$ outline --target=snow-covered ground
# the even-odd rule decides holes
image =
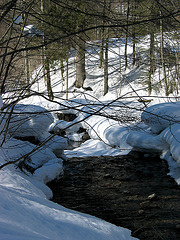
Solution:
[[[97,67],[98,57],[90,48],[91,57],[87,61],[87,78],[85,82],[85,87],[91,87],[94,91],[75,90],[73,84],[75,79],[74,68],[74,56],[69,59],[69,101],[65,100],[65,93],[58,93],[59,89],[65,92],[65,85],[60,79],[60,70],[52,71],[52,81],[53,91],[57,93],[54,102],[50,102],[43,97],[35,96],[23,100],[15,107],[8,126],[10,130],[7,134],[3,126],[8,118],[8,114],[2,119],[1,130],[0,165],[20,158],[20,164],[8,165],[0,170],[0,239],[5,240],[47,239],[100,240],[127,240],[134,239],[129,230],[115,226],[104,221],[88,215],[69,210],[48,200],[52,197],[52,192],[45,184],[63,173],[63,159],[74,156],[121,155],[126,154],[133,148],[146,152],[158,151],[160,156],[168,161],[171,176],[180,184],[180,110],[180,103],[168,98],[155,98],[156,93],[154,90],[152,96],[148,97],[146,92],[139,83],[142,76],[143,67],[130,68],[120,75],[117,71],[119,60],[119,53],[123,55],[123,45],[117,45],[111,48],[109,54],[110,68],[109,93],[103,97],[103,71]],[[78,133],[81,128],[86,129],[91,138],[73,150],[68,150],[68,141],[81,141],[84,133]],[[36,91],[46,92],[40,69],[38,69],[34,75],[35,82],[32,89]],[[57,119],[56,112],[76,113],[77,118],[70,122]],[[44,143],[40,148],[27,141],[26,136],[34,136],[37,141]],[[142,96],[154,101],[146,103],[137,100]],[[32,174],[24,168],[24,163],[30,168],[37,169]],[[51,135],[65,132],[65,136]],[[124,80],[119,85],[120,78]],[[164,97],[163,90],[160,96]],[[131,46],[128,53],[132,51]],[[0,98],[1,107],[3,104]]]

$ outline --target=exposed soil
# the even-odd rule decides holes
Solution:
[[[132,231],[132,235],[140,239],[153,240],[176,240],[180,239],[180,188],[171,177],[167,176],[168,170],[167,164],[156,155],[149,155],[138,152],[131,152],[128,156],[108,157],[93,157],[68,159],[64,164],[64,176],[60,179],[52,182],[48,184],[54,194],[53,201],[71,209],[90,214],[122,227],[126,227]]]

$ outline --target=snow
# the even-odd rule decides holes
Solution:
[[[122,228],[117,227],[104,221],[88,215],[69,210],[46,199],[45,195],[41,191],[33,185],[29,179],[25,179],[20,173],[16,173],[6,169],[1,171],[0,178],[0,194],[1,198],[0,211],[0,236],[2,240],[10,239],[17,240],[33,240],[31,239],[43,240],[47,239],[52,240],[66,239],[71,240],[77,239],[81,240],[88,239],[98,239],[102,240],[106,239],[119,240],[136,239],[131,237],[130,236],[130,231]]]
[[[163,140],[168,144],[170,152],[172,156],[180,166],[180,150],[179,146],[180,142],[180,126],[179,124],[175,124],[171,126],[170,126],[163,131],[160,135]]]
[[[79,157],[96,156],[110,156],[108,155],[115,156],[120,155],[120,149],[116,148],[113,148],[109,146],[103,142],[99,140],[95,140],[91,139],[81,144],[81,146],[76,148],[72,150],[65,150],[64,153],[67,158],[75,157]],[[124,155],[126,153],[123,151],[122,155]],[[126,155],[129,151],[127,149]]]
[[[154,105],[150,107],[143,112],[141,117],[143,122],[147,125],[150,126],[151,131],[154,133],[158,133],[160,132],[169,126],[174,124],[178,122],[180,123],[180,102],[169,102],[165,103]]]
[[[0,94],[0,110],[2,108],[3,104],[2,96]]]
[[[0,170],[0,239],[5,240],[51,239],[85,240],[133,240],[130,230],[119,227],[94,217],[67,209],[50,201],[53,193],[45,184],[63,173],[63,160],[72,157],[99,156],[104,155],[116,156],[128,154],[133,148],[145,152],[158,152],[162,158],[168,161],[170,174],[180,185],[180,129],[179,122],[180,114],[179,110],[180,102],[170,101],[166,98],[155,98],[147,95],[140,83],[143,67],[135,68],[129,67],[123,74],[124,83],[119,84],[119,75],[114,69],[119,63],[118,54],[124,51],[123,43],[116,42],[116,46],[111,48],[109,54],[109,60],[111,64],[109,84],[109,93],[103,97],[103,71],[97,67],[98,57],[93,53],[94,49],[89,49],[89,53],[93,55],[87,65],[87,77],[85,83],[85,87],[92,87],[93,91],[86,92],[82,89],[74,90],[74,56],[69,59],[70,66],[69,71],[69,101],[63,100],[65,97],[63,92],[55,98],[55,102],[51,102],[39,95],[30,97],[21,101],[14,107],[12,117],[9,123],[9,130],[7,134],[4,127],[9,114],[2,117],[0,128],[2,132],[0,140],[1,144],[0,151],[0,165],[18,159],[22,159],[30,153],[29,157],[24,160],[27,165],[35,169],[33,174],[23,168],[23,172],[18,168],[17,164],[9,165]],[[79,128],[85,128],[91,138],[74,149],[68,149],[69,140],[82,141],[84,133],[79,133]],[[41,76],[41,67],[33,75],[37,80],[31,89],[39,89],[44,95],[46,92],[44,82]],[[52,74],[52,86],[55,93],[57,86],[65,92],[65,86],[59,79],[60,74],[58,68],[56,73]],[[70,122],[57,119],[56,112],[67,112],[76,114],[77,118]],[[138,103],[139,96],[144,96],[153,100],[150,104]],[[44,145],[40,147],[28,141],[23,137],[33,137]],[[65,132],[65,136],[53,135],[53,133],[62,133]],[[0,95],[0,109],[4,105]],[[133,47],[129,46],[127,51],[131,52]],[[141,44],[145,51],[148,46]],[[27,31],[31,31],[32,26],[28,26]],[[4,95],[4,100],[9,97]]]
[[[24,27],[23,30],[23,35],[26,37],[42,36],[43,36],[43,33],[41,32],[42,31],[34,27],[34,25],[28,25]]]
[[[161,152],[163,149],[164,145],[163,140],[159,137],[161,136],[154,136],[148,133],[137,132],[133,132],[129,134],[127,138],[127,142],[131,147],[132,145],[134,149],[144,151],[154,151]]]
[[[53,180],[62,174],[63,174],[63,166],[62,159],[56,158],[54,159],[53,159],[44,164],[43,166],[35,170],[33,175],[36,179],[45,183],[47,183]]]
[[[18,139],[10,138],[11,139],[6,138],[6,140],[3,144],[1,148],[1,155],[5,156],[4,157],[4,161],[17,159],[24,155],[25,155],[33,151],[33,150],[36,146],[33,144],[26,141],[16,140]],[[30,155],[30,165],[37,167],[41,166],[41,165],[46,163],[50,160],[56,157],[54,153],[53,153],[51,149],[45,146],[42,146],[39,150],[35,152]]]
[[[15,24],[20,24],[23,20],[23,18],[20,14],[19,16],[13,18],[14,25]]]
[[[10,117],[9,128],[9,132],[12,136],[16,137],[20,137],[33,136],[37,139],[41,141],[48,136],[48,130],[49,126],[54,120],[52,114],[47,112],[47,110],[40,106],[22,104],[18,104],[16,105],[8,108],[6,112],[11,112],[11,109],[13,109],[13,112],[11,116],[7,113],[4,118],[4,122]],[[42,120],[43,117],[43,122]]]

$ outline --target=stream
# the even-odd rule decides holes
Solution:
[[[127,155],[112,157],[113,156],[99,157],[73,158],[64,162],[64,176],[47,184],[52,190],[54,196],[52,200],[53,201],[70,209],[89,214],[105,220],[119,226],[127,228],[132,231],[132,236],[142,239],[151,240],[176,240],[180,239],[180,188],[172,178],[167,175],[168,171],[168,167],[166,161],[160,159],[158,155],[154,154],[144,154],[140,152],[132,152]]]

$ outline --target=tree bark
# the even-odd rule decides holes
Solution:
[[[133,49],[133,67],[135,65],[136,61],[136,31],[135,26],[134,24],[132,31],[132,35]],[[136,5],[136,1],[133,1],[133,10],[135,11],[137,6]],[[133,21],[136,22],[136,14],[134,14],[133,17]]]
[[[108,92],[108,50],[109,40],[110,39],[106,38],[105,47],[105,53],[104,68],[104,94],[105,96]]]
[[[128,26],[126,29],[125,44],[125,71],[126,69],[128,64],[127,59],[127,53],[128,39]],[[127,26],[129,21],[129,17],[130,5],[129,7],[130,3],[129,0],[128,0],[127,13],[126,17],[127,19]]]
[[[69,73],[68,64],[68,56],[66,59],[66,100],[68,100],[68,77]]]
[[[102,22],[103,28],[99,31],[101,31],[101,40],[100,47],[99,62],[99,68],[102,68],[104,59],[104,50],[105,36],[104,37],[105,33],[104,25],[105,23],[105,16],[106,4],[105,0],[104,0],[103,11],[103,17]]]
[[[161,55],[161,62],[163,74],[163,77],[165,89],[166,96],[168,96],[169,95],[168,86],[167,78],[166,73],[166,69],[164,57],[164,40],[163,25],[162,20],[160,20],[160,25],[161,41],[160,45]]]
[[[48,55],[47,51],[47,47],[45,47],[46,39],[46,38],[43,34],[43,39],[44,47],[42,49],[42,61],[44,62],[43,65],[43,69],[44,81],[46,82],[47,86],[47,93],[50,100],[54,100],[52,99],[54,98],[52,89],[51,84],[50,68],[50,64]],[[44,0],[41,0],[41,12],[44,13]]]
[[[25,36],[24,38],[25,46],[24,56],[25,54],[24,58],[25,56],[25,71],[26,79],[26,83],[28,90],[28,95],[30,92],[30,88],[29,90],[30,84],[30,78],[29,67],[29,63],[28,50],[26,50],[27,44],[27,42],[26,44],[27,40]]]
[[[152,76],[154,73],[154,33],[155,32],[151,31],[150,36],[150,65],[149,74],[148,85],[148,89],[149,95],[151,94],[152,90]]]
[[[85,63],[85,40],[83,39],[83,35],[81,34],[80,33],[77,39],[76,50],[76,78],[75,85],[78,89],[79,88],[83,87],[84,82],[86,78]]]
[[[136,45],[135,32],[135,26],[133,29],[133,34],[132,38],[133,44],[133,67],[135,65],[136,61]]]
[[[65,81],[64,76],[64,64],[62,56],[60,59],[60,64],[61,76],[62,80],[62,84],[63,86]]]
[[[99,61],[99,68],[102,68],[104,59],[103,55],[104,57],[104,29],[105,28],[101,29],[101,41],[100,46]]]
[[[53,100],[54,96],[53,98],[53,93],[51,85],[50,69],[50,66],[49,61],[47,56],[46,55],[45,66],[46,76],[47,90],[48,96],[50,100]]]

